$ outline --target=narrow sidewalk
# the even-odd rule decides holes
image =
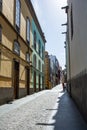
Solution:
[[[87,124],[83,119],[80,113],[74,103],[72,99],[71,99],[66,91],[65,92],[61,91],[60,90],[59,95],[57,101],[53,109],[49,109],[49,111],[52,111],[51,117],[50,118],[48,124],[44,124],[48,127],[47,128],[46,130],[87,130]]]

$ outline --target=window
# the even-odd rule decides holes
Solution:
[[[0,0],[0,13],[2,10],[2,0]]]
[[[0,43],[2,40],[2,28],[0,24]]]
[[[27,51],[26,56],[27,63],[28,62],[30,62],[30,55]]]
[[[36,32],[34,30],[34,48],[36,51]]]
[[[15,19],[16,29],[19,33],[20,29],[20,9],[21,5],[20,0],[16,0],[16,14]]]
[[[71,40],[73,37],[73,16],[72,5],[71,6]]]
[[[39,39],[38,41],[38,55],[39,53]]]
[[[33,58],[33,64],[35,68],[37,66],[37,62],[36,55],[34,55]]]
[[[44,59],[44,47],[42,47],[42,59]]]
[[[19,55],[20,55],[20,46],[18,42],[16,41],[14,41],[14,52]]]
[[[41,43],[39,39],[39,56],[41,53],[40,49],[41,47]]]
[[[41,63],[40,59],[38,64],[39,72],[41,69]]]
[[[27,39],[28,44],[30,41],[30,21],[28,17],[27,20],[27,28],[26,26],[27,32],[26,37]]]
[[[44,72],[44,64],[42,64],[42,72]]]

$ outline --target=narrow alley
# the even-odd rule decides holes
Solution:
[[[66,91],[64,92],[63,93],[61,85],[59,85],[50,90],[44,90],[38,93],[32,94],[34,95],[27,96],[21,99],[17,100],[14,101],[4,105],[0,106],[0,130],[65,130],[87,130],[87,126],[85,122],[81,116],[75,105],[72,100],[69,96]]]
[[[42,0],[0,0],[0,130],[87,130],[87,0],[81,1],[83,0],[53,0],[49,1],[45,0],[41,1]]]

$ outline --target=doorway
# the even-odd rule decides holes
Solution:
[[[39,77],[38,81],[39,79],[39,92],[41,90],[40,85],[40,73],[38,79]]]
[[[34,92],[36,92],[36,72],[34,70]]]
[[[19,62],[15,61],[14,62],[14,99],[18,99],[19,95]]]
[[[27,94],[28,96],[30,93],[30,69],[26,68],[26,82]]]

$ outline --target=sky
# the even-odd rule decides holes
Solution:
[[[61,24],[66,23],[66,15],[65,10],[62,10],[61,7],[63,7],[67,5],[67,4],[66,0],[31,0],[33,5],[39,22],[43,32],[44,32],[45,37],[47,42],[46,43],[46,51],[50,52],[49,53],[50,56],[51,54],[56,56],[59,62],[60,66],[62,66],[63,70],[65,67],[65,51],[64,44],[65,38],[65,34],[63,34],[61,33],[66,31],[66,27],[62,26],[61,25]]]

